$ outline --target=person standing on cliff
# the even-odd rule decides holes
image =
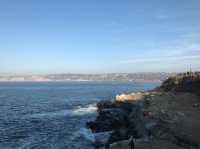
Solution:
[[[129,145],[131,148],[131,149],[135,149],[135,141],[132,135],[131,138],[128,140],[130,140]]]

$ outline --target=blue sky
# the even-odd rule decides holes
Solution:
[[[0,0],[0,73],[32,73],[36,74],[53,73],[100,73],[123,72],[173,72],[186,71],[191,63],[193,70],[200,70],[200,0],[97,0]]]

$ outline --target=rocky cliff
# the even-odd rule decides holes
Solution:
[[[118,95],[114,101],[102,101],[97,104],[98,111],[98,115],[95,121],[88,122],[86,126],[92,130],[96,137],[96,141],[94,144],[96,148],[106,148],[119,149],[117,148],[130,149],[129,142],[130,137],[135,138],[135,148],[141,149],[152,148],[166,149],[170,148],[174,149],[189,148],[199,148],[200,146],[200,99],[198,95],[192,93],[198,93],[199,88],[195,88],[199,85],[199,80],[195,78],[191,82],[191,78],[182,78],[180,82],[173,83],[169,83],[170,78],[162,84],[158,89],[153,91]],[[189,87],[187,82],[191,83]],[[169,85],[171,89],[168,91]]]

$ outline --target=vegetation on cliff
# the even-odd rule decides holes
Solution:
[[[173,77],[169,77],[168,79],[164,81],[162,85],[159,87],[164,91],[169,91],[186,92],[190,92],[195,93],[199,95],[200,95],[200,72],[194,72],[196,73],[189,72],[188,73],[184,73],[177,75]]]

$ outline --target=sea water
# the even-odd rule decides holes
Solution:
[[[88,149],[93,148],[92,143],[94,140],[93,134],[89,130],[85,128],[85,124],[87,121],[94,120],[96,116],[96,103],[101,100],[113,100],[117,94],[126,93],[136,91],[143,91],[151,89],[159,85],[159,83],[137,83],[131,82],[109,81],[87,81],[77,82],[70,81],[72,82],[0,82],[0,149]]]

